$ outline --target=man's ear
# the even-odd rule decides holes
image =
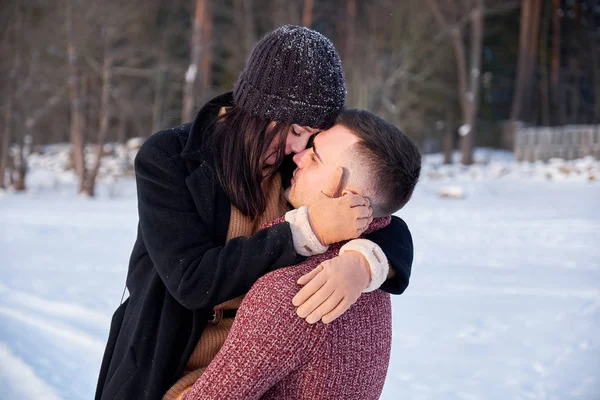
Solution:
[[[345,167],[337,167],[342,170],[342,175],[339,184],[338,190],[336,194],[335,193],[335,197],[339,197],[344,195],[347,191],[346,187],[348,182],[349,176],[349,172],[347,168]],[[354,192],[349,192],[352,193]]]
[[[340,192],[344,185],[344,168],[338,166],[333,173],[328,183],[322,192],[324,194],[329,197],[335,198],[340,196]]]

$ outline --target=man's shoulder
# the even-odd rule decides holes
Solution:
[[[269,272],[258,280],[251,289],[251,291],[267,291],[271,293],[277,291],[277,298],[293,296],[300,289],[300,285],[296,283],[299,278],[313,269],[312,262],[311,264],[310,258],[302,263],[295,265],[282,268]]]
[[[262,315],[269,317],[274,330],[276,326],[283,327],[287,330],[303,325],[304,320],[296,316],[296,309],[292,303],[292,299],[301,288],[297,283],[298,278],[310,270],[304,263],[288,267],[286,267],[270,272],[259,279],[245,296],[240,306],[236,321],[257,321],[254,315],[258,312]]]
[[[255,307],[267,308],[274,312],[280,313],[285,310],[287,313],[295,315],[295,308],[292,303],[292,299],[302,287],[297,282],[299,278],[309,272],[316,266],[311,263],[310,258],[299,264],[278,269],[268,273],[257,280],[246,295],[240,308]]]

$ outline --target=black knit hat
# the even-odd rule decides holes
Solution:
[[[326,129],[332,126],[345,101],[346,90],[341,61],[331,41],[318,32],[299,26],[285,25],[269,33],[256,44],[233,90],[235,104],[252,115],[279,122],[291,123],[321,129]]]

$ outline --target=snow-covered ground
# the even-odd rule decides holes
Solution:
[[[439,156],[427,157],[423,177],[410,204],[398,214],[406,220],[414,236],[416,252],[411,283],[405,295],[393,297],[394,327],[392,358],[382,399],[600,399],[600,183],[589,177],[598,171],[598,162],[590,159],[567,163],[516,164],[508,153],[479,151],[477,158],[488,163],[469,168],[439,166]],[[135,236],[137,220],[134,183],[128,177],[103,178],[97,199],[76,198],[71,175],[53,167],[56,163],[37,157],[28,180],[29,194],[0,193],[0,399],[91,399],[112,311],[118,306],[123,289],[128,258]],[[462,194],[456,198],[439,197],[445,191]]]

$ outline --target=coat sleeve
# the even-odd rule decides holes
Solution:
[[[379,245],[385,254],[394,272],[393,276],[383,283],[380,289],[391,294],[402,294],[408,286],[413,258],[413,241],[408,227],[404,221],[396,216],[392,216],[391,224],[383,228],[364,236],[378,245]]]
[[[154,135],[144,143],[135,159],[135,167],[138,197],[138,207],[141,235],[152,263],[169,292],[180,304],[189,309],[209,308],[247,292],[255,281],[267,272],[281,267],[298,263],[301,259],[294,250],[291,231],[288,223],[281,223],[260,231],[250,237],[234,238],[224,245],[215,242],[213,226],[215,222],[214,188],[208,180],[205,193],[192,194],[186,184],[187,170],[180,157],[172,155],[175,151],[165,150],[176,138]],[[199,209],[193,196],[206,197],[204,209]]]
[[[323,345],[327,338],[326,333],[327,326],[321,323],[309,324],[297,316],[291,300],[297,289],[294,281],[300,276],[295,275],[293,280],[279,271],[267,275],[259,280],[245,297],[240,307],[233,325],[226,341],[206,370],[183,399],[188,400],[206,400],[215,399],[248,400],[261,398],[269,389],[310,360]]]

